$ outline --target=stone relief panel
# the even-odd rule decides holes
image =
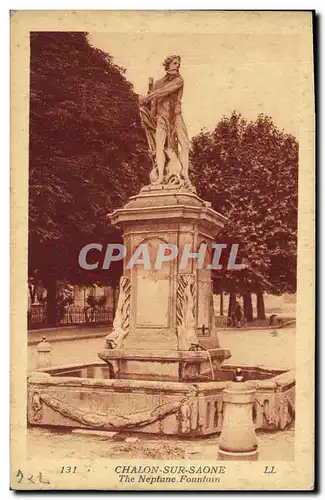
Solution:
[[[41,420],[43,412],[40,417],[40,411],[43,411],[43,404],[67,418],[83,425],[104,430],[109,430],[113,428],[123,428],[142,427],[161,419],[182,409],[182,405],[186,404],[188,400],[180,401],[170,402],[139,412],[132,414],[123,413],[114,409],[111,409],[105,413],[101,413],[90,408],[79,408],[71,404],[67,400],[63,400],[49,393],[43,392],[34,394],[31,401],[37,400],[37,408],[33,405],[32,409],[34,413],[31,413],[33,420],[36,421]]]
[[[81,387],[79,385],[74,392],[66,393],[61,390],[56,390],[51,387],[41,388],[30,387],[28,402],[28,420],[31,424],[46,425],[52,425],[54,421],[59,422],[63,426],[73,427],[77,425],[91,429],[110,430],[114,429],[118,430],[127,429],[140,431],[144,428],[150,432],[172,434],[176,433],[189,434],[195,426],[196,389],[190,386],[187,391],[171,397],[167,394],[150,394],[144,395],[142,390],[128,390],[118,393],[97,392],[98,397],[94,398],[90,393],[79,392]],[[177,416],[171,429],[170,415]],[[153,423],[160,424],[153,428]]]
[[[170,287],[169,280],[157,277],[157,273],[151,273],[147,274],[142,270],[138,270],[136,282],[136,289],[138,290],[136,299],[137,303],[136,316],[136,326],[139,327],[169,327],[169,303]]]
[[[141,241],[141,244],[147,243],[150,260],[150,269],[145,269],[144,264],[136,264],[132,271],[132,278],[134,285],[133,296],[135,328],[167,328],[170,326],[171,304],[171,295],[172,277],[173,261],[167,262],[163,262],[160,269],[155,269],[155,262],[159,246],[163,243],[168,243],[157,236]]]

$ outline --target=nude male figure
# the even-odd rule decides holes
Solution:
[[[175,55],[166,58],[163,65],[166,71],[166,75],[155,83],[152,91],[146,96],[140,98],[140,111],[142,111],[143,123],[146,130],[150,149],[155,149],[158,177],[153,184],[162,184],[164,177],[164,169],[166,161],[165,148],[174,151],[177,155],[182,166],[182,170],[181,174],[185,181],[188,181],[189,141],[186,126],[182,117],[181,102],[183,91],[184,81],[179,72],[180,64],[181,60],[179,56]],[[181,148],[178,152],[178,144]]]

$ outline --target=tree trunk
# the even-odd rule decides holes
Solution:
[[[57,284],[55,279],[51,280],[50,279],[46,285],[47,292],[46,311],[46,321],[48,325],[56,325],[57,321]]]
[[[30,294],[30,298],[31,304],[34,304],[36,296],[36,286],[28,285],[29,292]]]
[[[113,299],[112,302],[113,315],[113,319],[114,321],[116,310],[116,305],[117,299],[116,301],[117,288],[117,284],[114,282],[112,286],[113,291],[112,298]]]
[[[263,292],[259,292],[256,294],[257,302],[256,301],[257,309],[257,318],[260,319],[266,319],[265,310],[264,297]]]
[[[244,315],[248,322],[252,322],[253,320],[253,311],[252,300],[252,296],[250,292],[243,294],[243,301]]]
[[[224,300],[223,291],[221,291],[220,294],[220,316],[223,316],[224,315],[223,311],[224,305]]]
[[[231,317],[235,310],[236,304],[236,294],[234,293],[230,293],[229,298],[228,315],[228,317]]]

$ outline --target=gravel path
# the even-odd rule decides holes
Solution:
[[[295,365],[295,328],[287,327],[289,328],[280,329],[274,334],[274,330],[223,330],[219,332],[219,340],[221,347],[228,348],[231,350],[232,356],[227,363],[234,364],[263,365],[269,367],[284,369],[294,369]],[[52,342],[52,365],[56,366],[64,364],[83,362],[93,362],[97,361],[97,352],[103,348],[104,344],[104,337],[99,338],[81,339]],[[29,359],[28,360],[28,369],[32,371],[36,366],[37,345],[28,346]]]
[[[192,439],[164,438],[138,434],[138,440],[133,443],[126,443],[127,434],[118,434],[112,438],[80,435],[69,432],[58,432],[48,429],[35,427],[28,430],[27,452],[29,457],[42,456],[47,449],[47,455],[55,460],[72,458],[89,460],[101,458],[150,459],[168,459],[172,460],[177,458],[199,460],[217,460],[217,451],[218,435]],[[260,460],[270,460],[283,461],[294,460],[294,428],[288,430],[273,432],[257,432]]]

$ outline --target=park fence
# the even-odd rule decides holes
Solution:
[[[64,310],[63,314],[58,315],[57,321],[57,325],[68,326],[66,325],[99,324],[112,324],[114,317],[114,313],[113,308],[101,308],[95,309],[88,307],[72,306]],[[43,326],[46,324],[46,308],[42,305],[33,305],[28,312],[28,328],[35,328]]]

